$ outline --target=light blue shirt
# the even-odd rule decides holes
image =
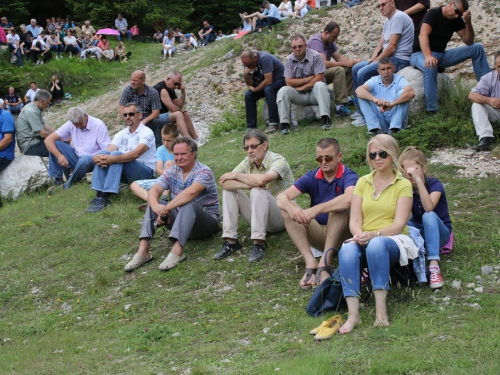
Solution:
[[[265,9],[262,15],[267,15],[265,16],[276,18],[280,20],[281,20],[281,15],[277,8],[274,4],[270,4],[270,7]]]
[[[36,26],[34,27],[30,24],[25,28],[32,33],[34,39],[36,39],[39,34],[39,27]]]
[[[390,102],[394,101],[398,96],[398,92],[404,88],[404,87],[409,85],[409,82],[403,77],[394,73],[394,78],[392,83],[387,87],[385,85],[382,81],[382,77],[380,75],[370,78],[365,84],[370,87],[370,93],[377,98],[380,99],[386,100]]]
[[[159,147],[158,147],[157,151],[156,160],[159,161],[163,161],[165,165],[165,163],[170,160],[174,161],[174,157],[173,153],[170,153],[163,145]]]

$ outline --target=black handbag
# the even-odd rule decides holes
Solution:
[[[334,248],[329,248],[324,256],[325,266],[330,274],[330,277],[318,286],[312,296],[306,308],[306,312],[310,315],[316,317],[320,316],[329,311],[338,311],[347,307],[345,299],[343,295],[342,286],[340,280],[340,270],[338,267],[333,273],[330,273],[328,265],[326,264],[328,257],[328,252],[332,250],[339,252]]]

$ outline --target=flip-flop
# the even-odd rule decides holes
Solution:
[[[275,125],[269,125],[267,129],[263,132],[266,134],[268,134],[275,133],[278,129],[279,128]]]
[[[318,269],[310,268],[306,268],[306,279],[304,280],[305,284],[305,285],[300,284],[300,280],[299,283],[299,285],[302,290],[310,290],[312,286],[311,284],[307,284],[308,282],[315,274],[317,270]]]
[[[316,289],[321,284],[320,279],[321,281],[321,272],[325,271],[329,273],[329,268],[327,267],[318,267],[317,271],[316,272],[315,278],[312,284],[311,285],[313,289]]]

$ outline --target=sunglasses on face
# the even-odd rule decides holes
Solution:
[[[334,157],[332,156],[319,156],[315,159],[317,163],[322,163],[323,161],[328,163],[332,161],[333,161]]]
[[[132,117],[138,112],[130,112],[128,113],[123,113],[123,117]]]
[[[454,10],[455,14],[459,16],[460,17],[464,14],[460,11],[455,3],[453,3],[454,7]]]
[[[181,83],[177,82],[176,82],[171,78],[169,76],[169,79],[173,82],[176,87],[180,87]]]
[[[292,50],[300,49],[305,46],[305,44],[301,44],[301,45],[292,46],[292,48],[291,46]]]
[[[376,5],[376,8],[382,8],[386,6],[389,2],[384,2],[386,3],[383,3]]]
[[[377,155],[382,159],[386,159],[388,157],[388,153],[385,151],[380,151],[378,152],[370,152],[369,155],[369,159],[374,161]]]
[[[253,145],[245,146],[243,148],[245,151],[246,152],[250,149],[255,150],[258,146],[262,144],[263,142]]]

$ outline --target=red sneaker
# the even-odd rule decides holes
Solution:
[[[430,288],[432,289],[441,288],[444,284],[443,280],[441,275],[439,266],[431,266],[429,267],[430,273]]]

